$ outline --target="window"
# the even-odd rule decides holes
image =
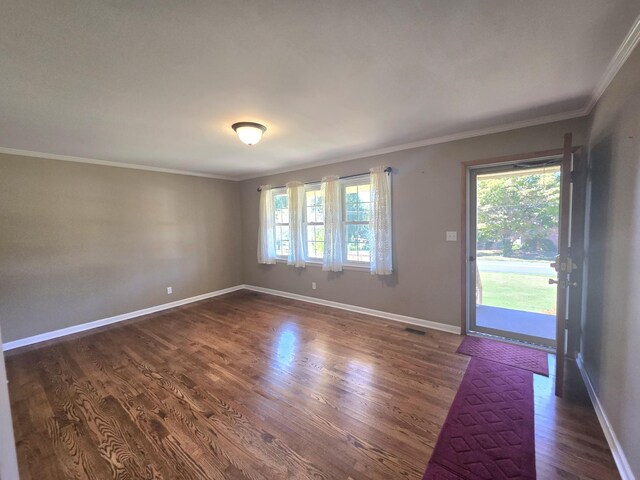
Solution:
[[[369,176],[359,178],[343,182],[343,220],[344,228],[343,232],[344,246],[344,253],[343,257],[347,263],[370,263],[370,228],[369,223],[371,202]]]
[[[290,238],[289,219],[288,198],[286,188],[282,188],[278,189],[274,189],[273,194],[275,221],[275,249],[277,257],[285,258],[289,256]]]
[[[312,260],[322,261],[324,253],[324,199],[320,185],[312,185],[307,187],[305,194],[305,228],[307,247],[307,259]]]
[[[372,230],[370,224],[372,201],[371,176],[366,175],[340,180],[340,194],[342,237],[339,245],[342,250],[342,264],[363,267],[370,266],[372,257]],[[325,255],[325,197],[320,183],[305,185],[304,196],[304,204],[302,209],[301,230],[302,241],[305,247],[304,260],[313,263],[322,263]],[[273,220],[272,224],[275,255],[278,260],[288,259],[291,251],[291,242],[292,234],[290,204],[286,187],[272,189]]]

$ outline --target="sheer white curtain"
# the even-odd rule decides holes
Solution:
[[[371,209],[370,223],[371,243],[371,255],[370,270],[372,274],[383,275],[388,275],[392,273],[392,227],[391,204],[391,182],[390,175],[385,171],[386,166],[373,167],[370,171]]]
[[[325,219],[324,242],[323,271],[342,271],[343,254],[342,235],[342,214],[341,191],[340,181],[338,176],[327,176],[322,178],[321,188],[324,201],[324,221]]]
[[[273,194],[272,186],[264,184],[261,188],[259,210],[258,244],[257,253],[258,263],[263,264],[276,264],[276,259],[275,249],[274,226]]]
[[[306,249],[304,238],[304,212],[305,194],[304,183],[297,181],[293,181],[286,184],[287,189],[290,223],[290,248],[288,258],[288,264],[297,267],[305,267]]]

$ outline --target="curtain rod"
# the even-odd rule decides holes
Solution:
[[[367,175],[371,172],[365,172],[367,173],[362,173],[344,176],[339,177],[340,180],[345,179]],[[389,173],[393,170],[392,169],[391,167],[386,167],[384,171],[384,172]],[[273,189],[283,188],[287,185],[281,185],[279,186],[275,186],[271,188]],[[317,181],[312,181],[314,182],[305,182],[304,185],[306,185],[318,183]],[[259,192],[263,189],[259,186],[257,189],[258,193]]]

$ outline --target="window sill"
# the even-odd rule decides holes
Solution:
[[[343,264],[342,268],[345,270],[357,271],[368,272],[370,271],[370,266],[368,265]],[[306,266],[322,268],[322,263],[315,261],[305,261]],[[276,258],[276,263],[287,264],[287,259]]]

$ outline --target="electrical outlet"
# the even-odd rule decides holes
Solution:
[[[167,288],[167,294],[172,294],[172,287],[170,286],[168,287]]]
[[[312,282],[312,289],[315,290],[317,288],[316,283],[317,282]]]
[[[455,231],[447,231],[446,234],[446,240],[449,241],[453,241],[453,242],[457,241],[457,232]]]

